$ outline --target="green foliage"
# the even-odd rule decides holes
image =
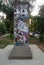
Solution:
[[[40,20],[39,30],[42,35],[44,32],[44,18],[43,16]]]
[[[2,0],[0,0],[0,11],[2,11]]]
[[[39,31],[40,33],[39,40],[44,42],[44,17],[36,16],[34,17],[33,18],[33,24],[32,22],[34,29],[34,31]],[[33,28],[32,27],[32,29],[33,29]]]
[[[13,12],[14,12],[12,7],[9,7],[9,5],[7,6],[6,7],[3,3],[2,10],[5,14],[6,14],[8,19],[11,20],[13,19]]]
[[[14,19],[13,18],[14,14],[13,16],[14,10],[13,12],[13,7],[10,7],[8,4],[7,6],[3,4],[2,6],[2,2],[0,0],[0,11],[4,12],[6,14],[6,18],[10,21],[5,20],[8,22],[4,24],[8,25],[6,26],[8,31],[10,31],[11,34],[11,30],[13,34],[13,23],[14,25],[13,21]],[[9,28],[11,29],[8,29]]]
[[[44,34],[40,34],[39,39],[41,42],[44,42]]]
[[[3,12],[6,13],[7,17],[6,15],[6,20],[5,24],[7,28],[7,29],[12,35],[13,31],[13,29],[14,21],[13,23],[14,18],[13,20],[13,15],[14,11],[13,13],[13,8],[8,6],[3,5]]]
[[[7,39],[14,40],[14,35],[13,33],[11,37],[10,34],[6,36]]]
[[[10,44],[13,44],[13,41],[8,41],[7,39],[5,40],[6,39],[1,39],[0,42],[0,48],[4,48],[6,46]]]
[[[5,24],[0,22],[0,35],[5,33],[7,30]]]
[[[9,19],[6,19],[2,22],[4,22],[8,32],[10,32],[10,29],[9,31],[10,27],[10,23]]]
[[[42,17],[44,17],[44,5],[40,6],[39,16],[40,15]]]
[[[9,21],[7,25],[6,23],[7,27],[6,25],[8,31],[10,31],[11,34],[13,34],[13,30],[14,20],[14,11],[13,7],[11,7],[14,5],[14,1],[16,2],[16,5],[18,1],[19,2],[21,0],[16,0],[10,1],[12,5],[12,6],[9,6],[10,4],[6,6],[3,4],[3,6],[1,1],[0,3],[0,7],[1,5],[0,10],[6,14],[8,16],[6,16],[8,20],[9,18]],[[22,0],[22,1],[27,2],[27,0]],[[10,29],[9,26],[8,24],[9,24],[10,21]],[[31,0],[32,1],[34,2],[36,0]],[[31,5],[30,7],[32,8]],[[28,0],[29,2],[30,0]]]
[[[35,17],[30,17],[32,18],[32,22],[30,27],[32,32],[38,31],[39,25],[39,21],[38,23],[39,17],[37,16],[33,16]]]
[[[40,33],[44,33],[44,17],[36,16],[34,17],[33,18],[33,23],[32,23],[34,27],[34,31],[39,31]]]

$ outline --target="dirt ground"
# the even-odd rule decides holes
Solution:
[[[44,52],[44,42],[40,42],[39,39],[32,37],[30,39],[30,43],[35,44]]]
[[[29,40],[30,44],[36,44],[44,53],[44,42],[40,42],[39,39],[32,37],[31,36]],[[0,40],[6,40],[13,43],[15,42],[11,40],[4,37],[5,38],[1,37],[0,36]]]

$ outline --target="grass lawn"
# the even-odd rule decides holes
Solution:
[[[30,44],[38,44],[39,41],[40,40],[32,36],[29,36],[29,40]]]
[[[14,36],[13,34],[11,38],[10,35],[7,35],[7,36],[3,38],[1,36],[0,39],[0,48],[4,48],[6,46],[10,44],[14,44]],[[44,45],[44,43],[40,42],[39,39],[36,38],[32,36],[29,36],[29,43],[32,44],[43,45]]]
[[[0,48],[4,48],[6,46],[10,44],[11,44],[15,43],[11,40],[4,38],[0,38]]]
[[[32,36],[29,37],[29,42],[32,44],[44,44],[44,42],[40,42],[40,40],[39,39]]]
[[[29,40],[30,38],[30,44],[36,44],[41,50],[42,51],[44,52],[44,42],[40,42],[40,40],[32,36],[30,36]]]
[[[10,35],[10,34],[5,37],[5,38],[9,39],[13,41],[14,40],[14,36],[13,33],[11,38]]]

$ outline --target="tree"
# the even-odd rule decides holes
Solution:
[[[17,4],[18,1],[20,1],[20,0],[8,0],[9,1],[9,5],[6,6],[5,4],[2,4],[2,2],[0,4],[1,4],[1,8],[0,9],[1,11],[3,11],[4,13],[6,13],[7,16],[7,19],[9,19],[10,22],[10,32],[11,34],[13,33],[13,24],[15,23],[13,21],[14,21],[14,9],[13,9],[14,1]],[[27,0],[21,0],[25,2],[27,2]],[[28,0],[28,1],[32,1],[32,2],[36,0]],[[10,6],[9,6],[10,5]]]
[[[41,18],[40,21],[40,29],[41,33],[44,33],[44,5],[40,6],[40,9],[39,14]]]
[[[2,11],[2,0],[0,2],[0,11]]]
[[[43,34],[44,32],[44,20],[43,16],[40,20],[40,22],[39,29],[41,34]]]
[[[4,19],[4,21],[2,22],[4,22],[8,32],[10,32],[10,23],[9,19]]]
[[[35,30],[40,32],[43,33],[44,31],[44,17],[36,16],[33,17],[33,22]]]
[[[10,24],[9,27],[10,26],[9,30],[12,36],[13,32],[13,27],[14,23],[14,19],[13,15],[14,17],[13,13],[14,15],[13,8],[8,6],[3,5],[3,12],[6,13],[6,19],[10,20],[9,21],[8,24]],[[7,26],[7,27],[8,27],[9,26]]]
[[[44,5],[40,6],[39,16],[40,15],[42,17],[44,17]]]
[[[5,24],[0,22],[0,35],[5,33],[7,30]]]
[[[13,19],[13,15],[14,11],[13,13],[13,8],[8,5],[7,6],[4,4],[2,4],[2,0],[0,2],[0,11],[4,12],[6,15],[6,19],[9,19],[10,25],[9,24],[10,28],[10,32],[12,35],[13,31],[13,23],[14,25]]]

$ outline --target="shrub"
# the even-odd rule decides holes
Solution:
[[[44,42],[44,34],[40,34],[39,38],[41,42]]]
[[[4,23],[0,22],[0,35],[5,33],[7,30]]]

